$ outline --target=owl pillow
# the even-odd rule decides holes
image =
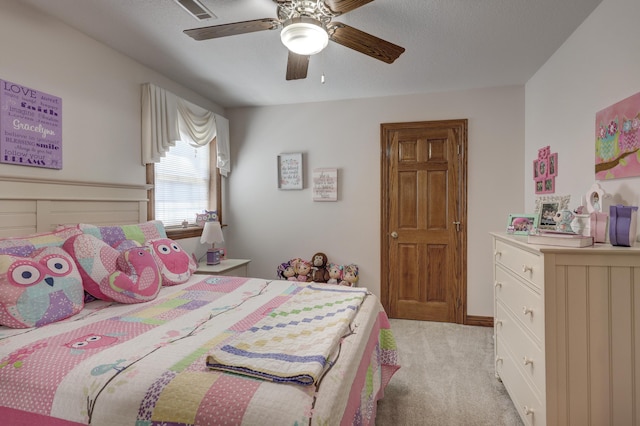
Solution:
[[[164,238],[161,238],[148,241],[145,245],[151,249],[155,259],[160,268],[163,286],[170,286],[186,282],[197,269],[197,264],[192,256],[185,252],[178,243],[170,239]]]
[[[148,240],[167,237],[166,231],[162,222],[158,220],[154,220],[137,224],[105,226],[99,226],[88,224],[80,224],[73,226],[84,233],[92,235],[105,242],[112,247],[116,247],[126,240],[132,240],[142,245]],[[65,225],[58,228],[64,230]]]
[[[60,247],[47,247],[35,251],[28,257],[9,254],[0,254],[0,324],[15,328],[37,327],[64,319],[74,315],[81,311],[84,305],[84,293],[81,276],[71,256]]]
[[[79,270],[84,288],[87,292],[98,299],[130,304],[143,302],[155,299],[160,289],[161,283],[160,270],[151,252],[145,247],[131,247],[121,251],[114,248],[92,235],[82,234],[70,238],[65,242],[64,247],[75,260]]]
[[[53,232],[34,234],[20,237],[0,238],[0,254],[8,254],[25,257],[37,250],[46,247],[62,247],[63,243],[71,236],[83,233],[78,225],[63,228]]]

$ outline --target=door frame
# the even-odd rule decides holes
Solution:
[[[389,226],[389,168],[388,160],[390,133],[399,130],[420,127],[427,127],[438,128],[442,127],[451,128],[457,134],[458,144],[457,152],[458,184],[458,192],[457,219],[460,223],[460,230],[457,234],[458,259],[454,273],[456,280],[454,291],[456,295],[455,318],[455,323],[462,324],[467,324],[467,203],[468,194],[467,183],[468,119],[453,119],[447,120],[390,123],[384,123],[380,124],[381,149],[380,153],[381,169],[381,222],[380,226],[381,256],[381,303],[386,311],[390,312],[389,275],[389,250],[388,239],[390,231]]]

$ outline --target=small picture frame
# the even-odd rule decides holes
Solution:
[[[558,174],[558,152],[551,154],[548,159],[547,173],[547,177],[556,177]]]
[[[338,183],[338,168],[317,168],[313,170],[312,179],[313,190],[312,193],[313,201],[337,201]]]
[[[589,190],[585,195],[586,207],[588,213],[601,213],[603,210],[603,203],[606,196],[604,191],[598,183],[594,183]]]
[[[518,235],[527,235],[531,232],[538,227],[538,215],[534,214],[510,214],[508,218],[507,229],[507,233]]]
[[[535,212],[538,217],[538,223],[537,227],[540,229],[555,230],[556,226],[554,219],[555,214],[559,211],[568,209],[570,198],[569,194],[564,196],[541,196],[536,198],[536,208]]]
[[[302,153],[284,153],[277,156],[278,182],[278,188],[284,190],[299,190],[303,189],[303,170]]]
[[[548,175],[548,159],[538,159],[537,162],[537,174],[538,178],[546,178]]]

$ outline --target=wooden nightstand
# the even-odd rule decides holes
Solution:
[[[206,274],[232,276],[248,277],[248,265],[251,260],[249,259],[222,259],[219,264],[213,265],[206,265],[206,259],[199,262],[196,274]]]

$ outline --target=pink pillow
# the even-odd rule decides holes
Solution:
[[[15,328],[24,328],[41,326],[67,318],[81,311],[84,305],[84,293],[81,276],[71,256],[60,247],[47,247],[35,251],[30,256],[26,257],[7,254],[0,254],[0,324]]]
[[[186,282],[197,269],[197,264],[192,256],[185,252],[177,242],[167,238],[161,238],[148,241],[145,245],[151,249],[155,259],[160,268],[160,272],[162,279],[162,285],[166,286],[170,286]]]
[[[159,291],[161,284],[160,270],[153,256],[149,250],[143,247],[132,247],[121,252],[92,235],[82,234],[70,238],[65,242],[64,247],[75,260],[79,270],[84,288],[91,295],[99,299],[129,304],[143,302],[155,299]]]
[[[74,226],[70,226],[51,232],[34,234],[18,237],[0,238],[0,254],[9,254],[26,257],[37,250],[46,247],[62,247],[63,243],[71,236],[82,234],[83,233],[78,224]]]

